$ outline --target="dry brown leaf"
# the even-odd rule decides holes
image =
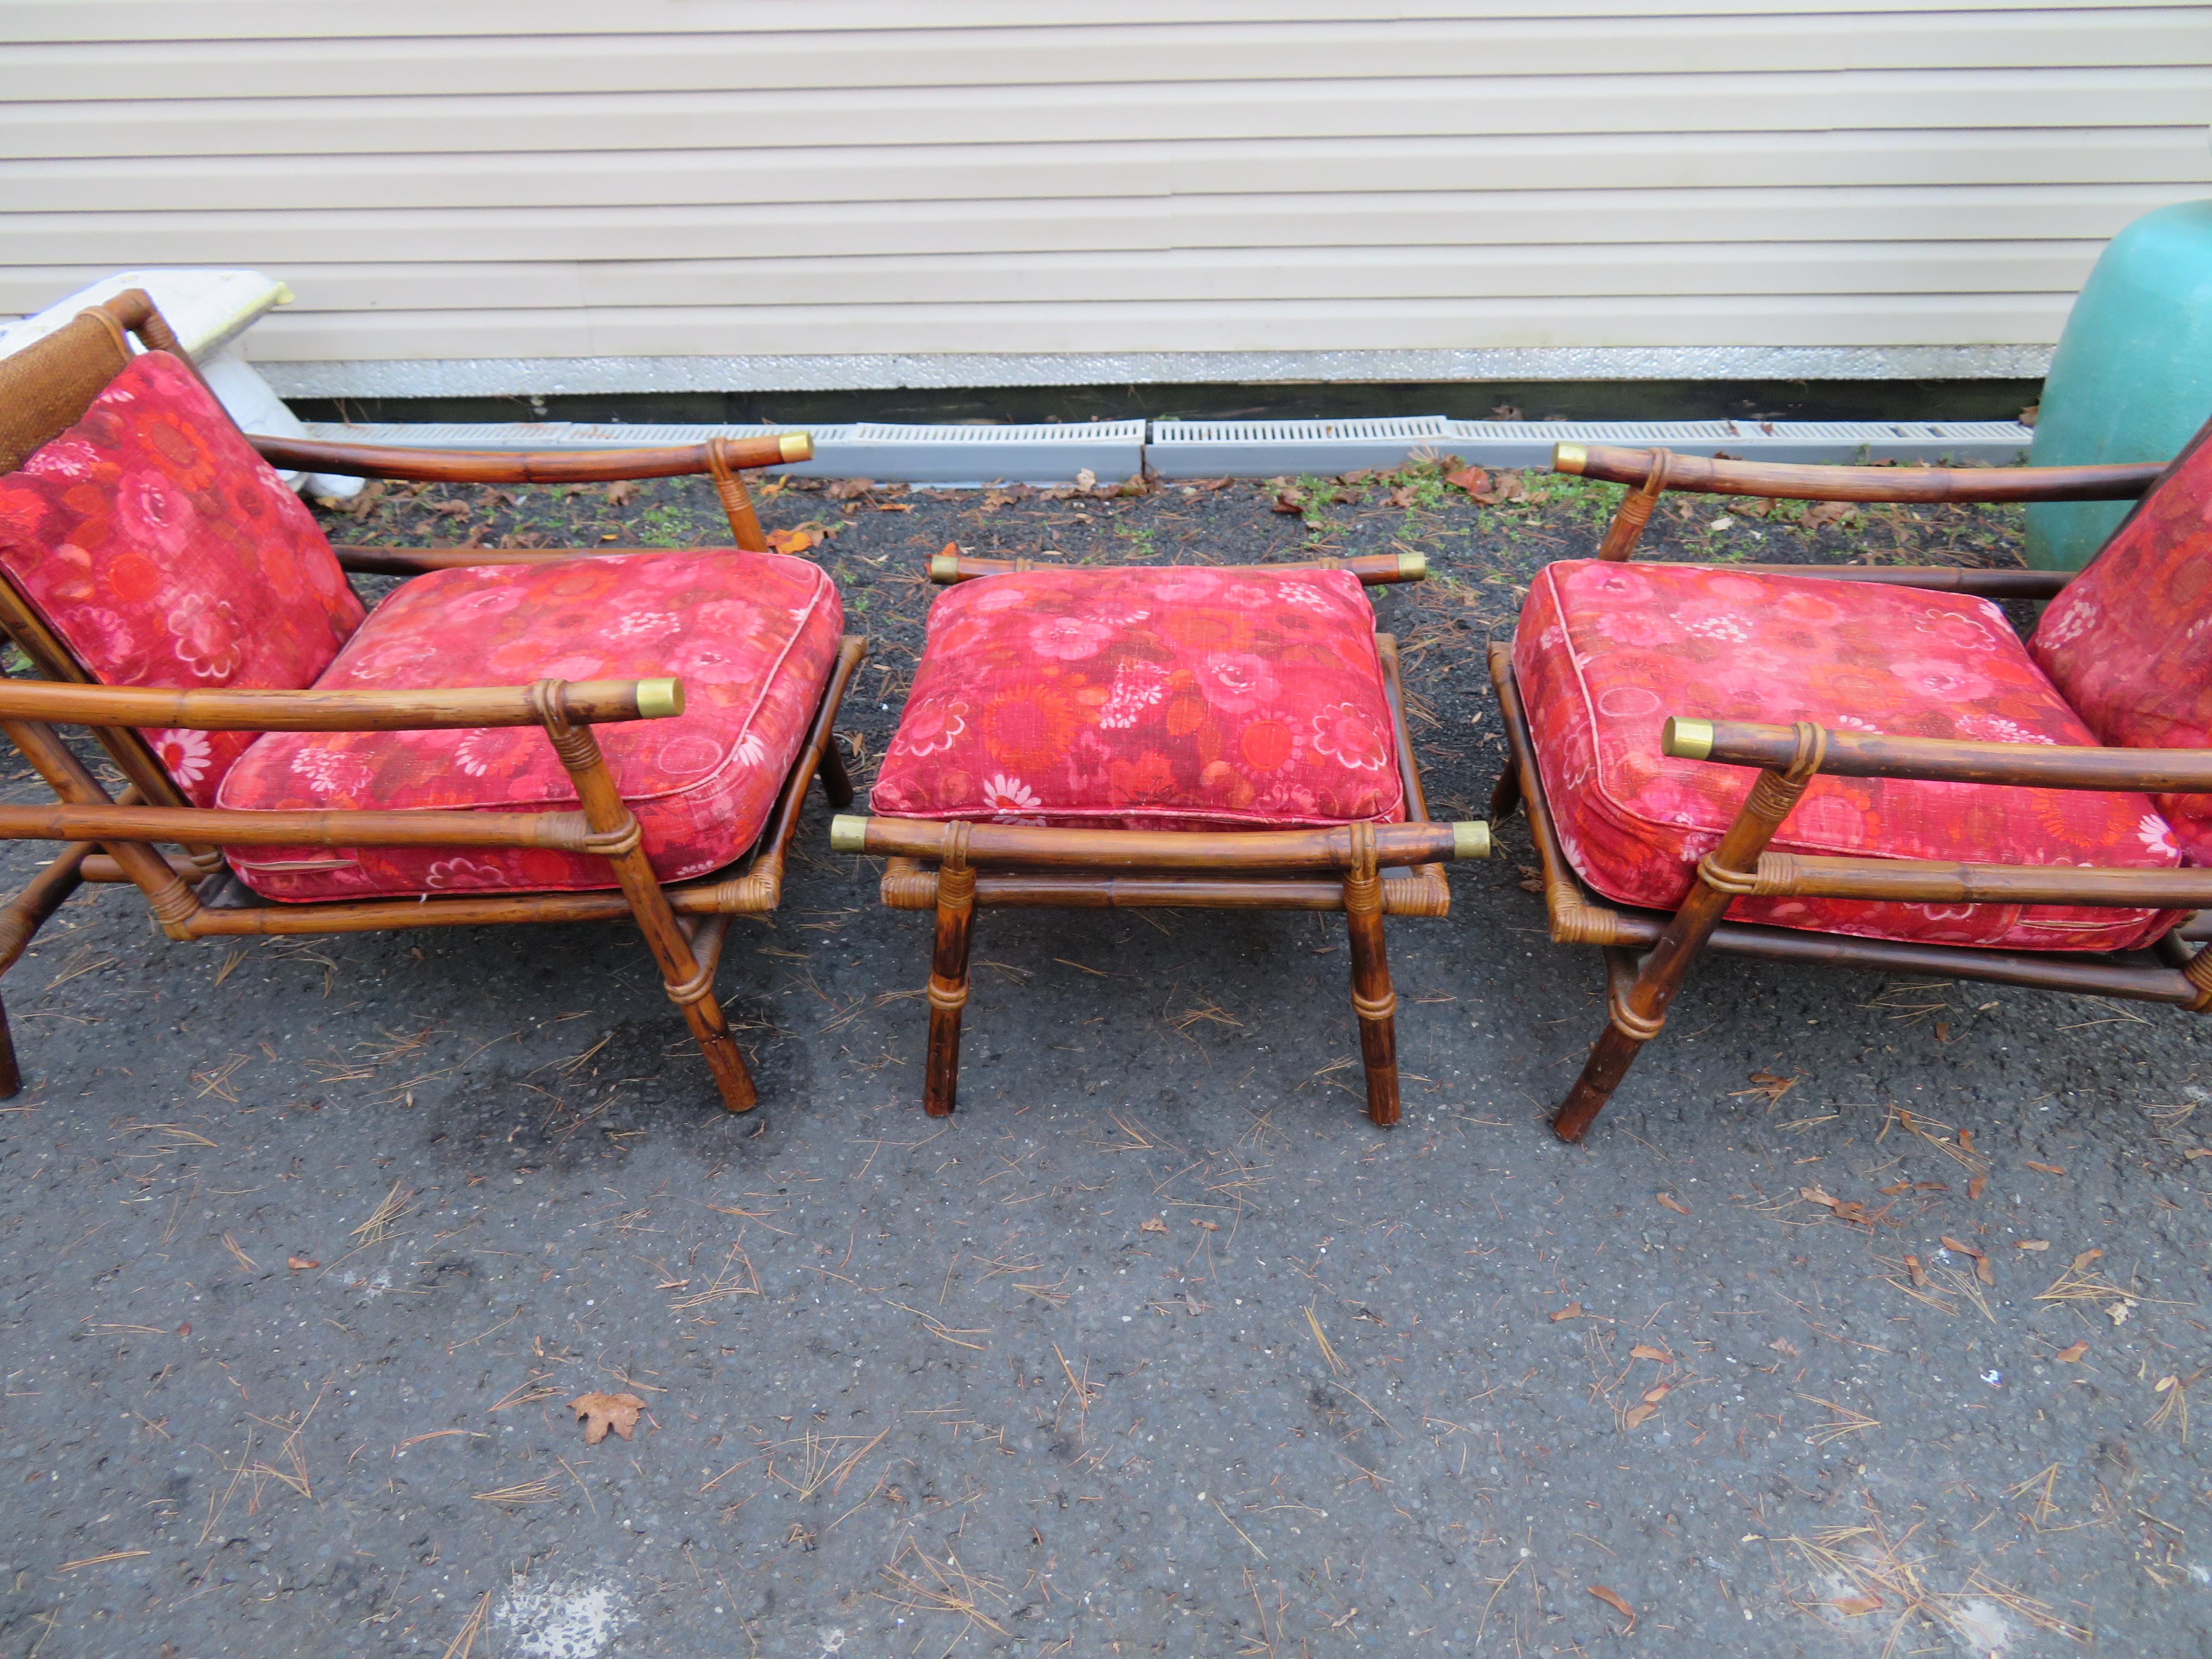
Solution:
[[[1673,1385],[1663,1382],[1646,1391],[1641,1397],[1641,1402],[1645,1405],[1655,1406],[1663,1400],[1671,1391]]]
[[[823,538],[811,526],[803,526],[796,528],[774,531],[767,533],[766,539],[771,550],[782,555],[805,554]]]
[[[1958,1133],[1958,1141],[1961,1149],[1971,1153],[1977,1152],[1978,1149],[1973,1145],[1973,1132],[1969,1128],[1961,1128]]]
[[[319,1261],[308,1259],[295,1255],[288,1258],[288,1265],[293,1271],[303,1271],[316,1268],[321,1265]]]
[[[1886,1605],[1880,1596],[1869,1595],[1836,1599],[1831,1604],[1846,1618],[1863,1616],[1881,1609]]]
[[[2212,1158],[2212,1148],[2198,1147],[2185,1149],[2183,1155],[2185,1160],[2192,1160],[2201,1158]]]
[[[913,503],[902,502],[879,502],[873,504],[875,511],[886,513],[909,514],[915,510]]]
[[[604,491],[605,499],[611,505],[617,506],[626,505],[636,496],[640,487],[636,480],[623,479],[610,483]]]
[[[1972,1257],[1980,1257],[1984,1253],[1976,1247],[1945,1234],[1939,1239],[1944,1248]]]
[[[1801,1197],[1808,1201],[1834,1209],[1838,1201],[1819,1187],[1801,1188]]]
[[[1807,509],[1801,521],[1806,528],[1814,529],[1832,524],[1839,525],[1856,519],[1859,511],[1854,503],[1842,501],[1819,501]]]
[[[1220,1224],[1209,1220],[1199,1218],[1193,1218],[1193,1224],[1201,1229],[1210,1231],[1218,1231]]]
[[[1490,473],[1480,466],[1470,466],[1461,471],[1447,476],[1443,482],[1480,499],[1491,490]]]
[[[1916,1255],[1907,1254],[1904,1259],[1911,1283],[1917,1288],[1925,1288],[1929,1282],[1923,1263]]]
[[[1600,1585],[1588,1586],[1588,1593],[1602,1601],[1627,1620],[1628,1623],[1622,1634],[1626,1636],[1632,1633],[1637,1622],[1637,1614],[1629,1603],[1620,1595],[1608,1588]]]
[[[1157,1216],[1144,1222],[1139,1230],[1142,1233],[1166,1234],[1169,1231],[1164,1218]]]
[[[1670,1194],[1665,1193],[1662,1193],[1657,1195],[1657,1202],[1670,1210],[1685,1216],[1690,1216],[1692,1212],[1689,1208]]]
[[[855,478],[834,480],[825,488],[823,494],[828,499],[842,501],[854,500],[866,494],[875,487],[872,480]]]
[[[1670,1364],[1674,1363],[1674,1357],[1665,1350],[1647,1345],[1638,1344],[1631,1349],[1631,1358],[1644,1359]]]
[[[1778,1338],[1770,1341],[1766,1346],[1785,1358],[1794,1359],[1801,1357],[1800,1350],[1787,1339]]]
[[[568,1403],[569,1408],[585,1421],[585,1438],[586,1445],[597,1445],[611,1429],[626,1441],[631,1439],[637,1419],[645,1403],[640,1397],[626,1393],[613,1395],[595,1391],[580,1395]]]
[[[2078,1340],[2074,1343],[2058,1352],[2054,1357],[2058,1363],[2071,1364],[2077,1363],[2083,1359],[2090,1349],[2086,1340]]]
[[[2063,1176],[2067,1173],[2063,1167],[2032,1160],[2026,1160],[2026,1167],[2045,1173],[2055,1176]]]
[[[1553,1323],[1580,1316],[1583,1311],[1583,1305],[1578,1300],[1551,1314],[1547,1316]]]
[[[2070,1271],[2079,1273],[2105,1254],[2100,1248],[2094,1248],[2078,1255],[2073,1259]]]
[[[1881,1195],[1892,1197],[1899,1195],[1911,1189],[1912,1183],[1908,1181],[1901,1181],[1878,1189]]]
[[[1967,1194],[1970,1200],[1978,1200],[1985,1188],[1987,1184],[1987,1176],[1978,1174],[1972,1176],[1968,1182]]]
[[[1796,1077],[1784,1078],[1763,1068],[1748,1075],[1750,1087],[1729,1092],[1729,1098],[1757,1094],[1765,1096],[1770,1104],[1778,1103],[1782,1096],[1796,1086],[1800,1079]]]
[[[1632,1408],[1624,1414],[1623,1424],[1625,1429],[1632,1430],[1638,1426],[1656,1411],[1656,1405],[1639,1405]]]
[[[2015,1248],[2023,1250],[2036,1252],[2048,1251],[2050,1245],[2049,1241],[2039,1239],[2023,1239],[2015,1241]]]

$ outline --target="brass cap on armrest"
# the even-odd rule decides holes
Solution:
[[[814,452],[811,434],[801,432],[780,434],[779,447],[782,460],[787,463],[803,462],[812,459]]]
[[[1562,443],[1554,446],[1551,469],[1556,472],[1580,475],[1584,471],[1588,459],[1587,447],[1581,443]]]
[[[1712,723],[1707,720],[1671,717],[1663,724],[1661,742],[1662,753],[1670,757],[1701,760],[1709,758],[1714,744],[1715,733]]]
[[[849,854],[864,853],[868,818],[864,815],[838,814],[833,817],[830,830],[830,842],[833,851]]]
[[[641,719],[673,718],[684,711],[685,702],[682,682],[674,677],[641,680],[637,683],[637,707]]]
[[[1425,580],[1428,573],[1428,566],[1425,554],[1419,551],[1401,551],[1397,556],[1398,572],[1401,580],[1411,581]]]
[[[959,556],[954,553],[940,552],[931,556],[928,565],[928,577],[933,583],[946,584],[954,582],[958,579]]]
[[[1452,823],[1453,837],[1452,856],[1458,860],[1488,859],[1493,854],[1490,825],[1486,821],[1456,821]]]

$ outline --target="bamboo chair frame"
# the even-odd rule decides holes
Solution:
[[[1595,894],[1567,861],[1545,791],[1508,644],[1493,642],[1488,654],[1510,755],[1491,801],[1494,820],[1526,806],[1553,940],[1598,947],[1605,961],[1609,1019],[1552,1126],[1562,1140],[1580,1140],[1664,1020],[1698,957],[1706,949],[1772,961],[1954,978],[2172,1004],[2200,1013],[2212,1012],[2212,929],[2200,907],[2212,907],[2212,870],[2153,871],[1971,864],[1776,854],[1767,845],[1816,775],[1881,776],[2010,786],[2160,793],[2212,790],[2212,751],[2066,747],[1869,736],[1817,728],[1670,718],[1662,731],[1662,753],[1758,769],[1737,815],[1674,914],[1617,906]],[[2163,465],[1997,470],[1853,468],[1773,465],[1570,444],[1556,447],[1553,469],[1632,485],[1601,545],[1600,558],[1626,561],[1664,489],[1797,499],[1877,501],[2047,501],[2140,498],[2164,471]],[[2110,954],[2007,950],[1889,941],[1723,921],[1737,896],[1819,896],[1905,902],[2039,903],[2197,911],[2145,951]],[[2049,599],[2064,588],[2072,573],[1908,567],[1732,564],[1728,568],[2009,599]]]
[[[599,723],[676,716],[684,706],[680,683],[669,678],[392,691],[185,691],[101,685],[12,585],[0,579],[0,629],[27,655],[40,679],[0,679],[0,728],[56,793],[54,806],[0,807],[0,840],[58,841],[59,853],[0,908],[0,976],[16,963],[45,922],[83,882],[131,882],[141,889],[161,931],[173,939],[336,933],[454,926],[634,919],[730,1110],[749,1110],[757,1093],[712,988],[731,917],[774,911],[809,785],[818,777],[834,806],[849,805],[853,790],[834,740],[834,719],[866,647],[847,635],[796,759],[750,858],[704,878],[661,884],[592,729]],[[325,732],[521,726],[539,726],[576,787],[580,810],[544,812],[246,812],[191,806],[136,728]],[[603,891],[271,903],[250,892],[222,866],[221,848],[258,844],[545,848],[607,858],[617,887]],[[360,476],[470,482],[577,481],[708,474],[741,548],[765,551],[765,540],[738,471],[811,454],[805,434],[600,454],[471,454],[248,438],[275,465]],[[129,291],[0,364],[0,470],[9,470],[76,422],[131,356],[126,334],[191,362],[143,290]],[[474,564],[542,562],[630,550],[337,549],[343,568],[401,575]],[[113,799],[60,738],[56,725],[88,727],[129,785]],[[23,1079],[0,1006],[0,1098],[19,1093]]]
[[[1487,824],[1431,821],[1405,717],[1395,638],[1377,634],[1408,821],[1276,831],[1121,831],[846,815],[832,820],[833,848],[884,858],[880,898],[888,908],[935,912],[935,940],[927,991],[930,1009],[923,1104],[930,1116],[947,1116],[956,1109],[962,1021],[969,994],[973,913],[979,908],[1167,908],[1342,911],[1349,935],[1352,1000],[1360,1035],[1370,1120],[1379,1127],[1395,1127],[1401,1115],[1395,1024],[1396,1002],[1384,945],[1385,915],[1445,916],[1451,900],[1443,860],[1490,856]],[[1423,578],[1426,562],[1419,554],[1310,559],[1258,568],[1343,568],[1370,586]],[[930,577],[941,584],[1049,566],[941,553],[930,562]]]

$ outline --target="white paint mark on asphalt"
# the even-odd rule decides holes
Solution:
[[[541,1586],[516,1585],[504,1596],[495,1613],[495,1623],[513,1632],[509,1651],[519,1659],[595,1659],[631,1617],[629,1597],[616,1584],[573,1577]]]

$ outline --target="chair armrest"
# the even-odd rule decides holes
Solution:
[[[428,450],[327,442],[264,435],[250,435],[248,440],[270,465],[291,470],[354,477],[462,483],[581,483],[702,474],[711,471],[710,448],[719,444],[732,471],[808,460],[813,455],[810,434],[786,434],[738,441],[718,437],[702,444],[676,447],[599,452],[515,453]]]
[[[391,690],[173,690],[0,678],[0,719],[91,726],[198,730],[344,731],[464,729],[538,725],[544,718],[532,686]],[[682,714],[685,701],[679,679],[550,682],[546,702],[573,725],[672,717]]]
[[[1803,465],[1721,460],[1675,453],[1668,458],[1666,489],[1771,498],[1899,502],[2084,501],[2133,499],[2142,495],[2166,469],[2166,463],[2040,468],[1936,469]],[[1656,451],[1565,443],[1554,447],[1553,471],[1638,487],[1647,483]]]
[[[410,576],[446,569],[511,564],[540,564],[587,556],[652,555],[686,550],[665,547],[627,547],[606,544],[580,548],[520,550],[467,547],[412,548],[358,544],[333,544],[332,550],[342,570],[367,574]]]
[[[1818,770],[1823,774],[2057,788],[2155,793],[2212,793],[2212,750],[2070,746],[1895,737],[1827,730]],[[1796,726],[1673,718],[1662,727],[1661,752],[1669,757],[1778,770],[1789,769],[1798,752]]]
[[[1960,592],[1992,599],[2046,599],[2056,597],[2081,573],[2006,568],[1988,568],[1970,567],[1839,565],[1730,562],[1725,568],[1731,572],[1745,572],[1912,587],[1929,591]],[[1639,568],[1711,568],[1681,562],[1638,561]]]

